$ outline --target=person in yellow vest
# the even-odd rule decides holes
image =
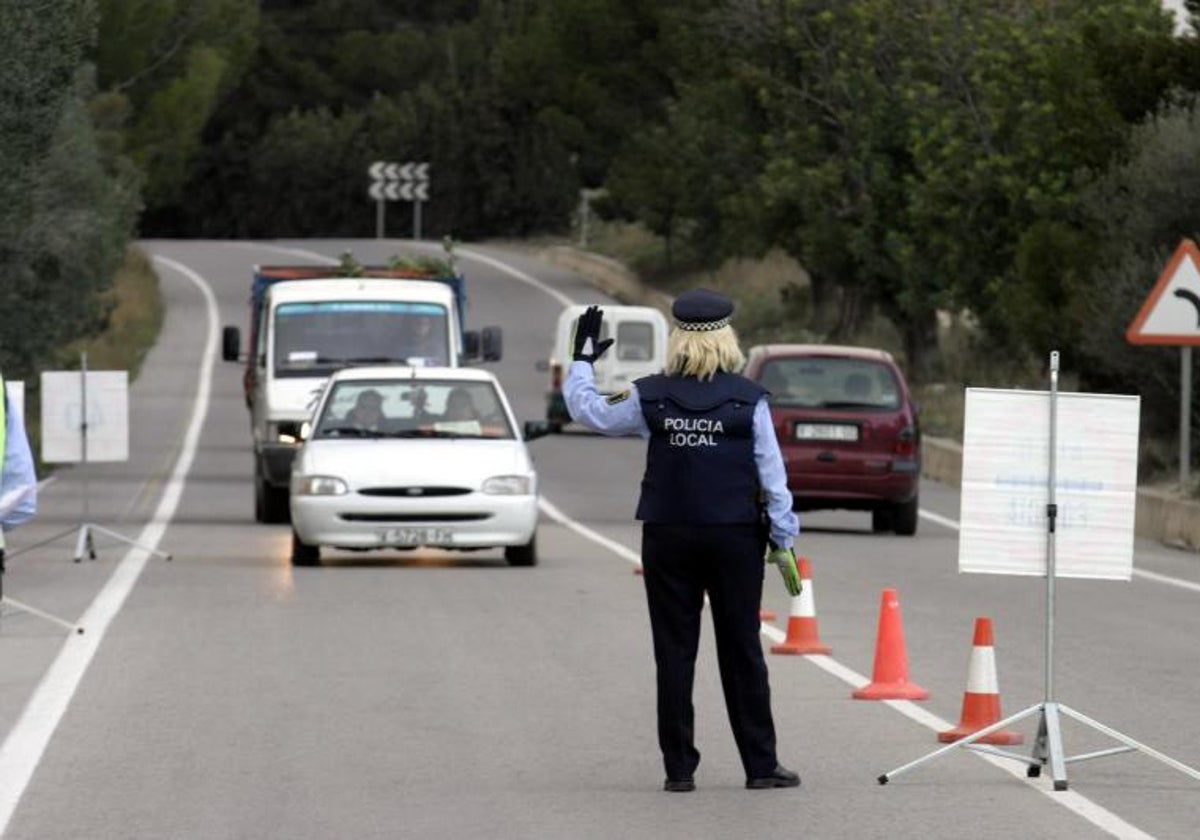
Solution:
[[[37,483],[33,459],[22,416],[8,392],[7,386],[0,375],[0,473],[0,594],[2,594],[2,578],[4,573],[5,547],[5,532],[27,521],[37,512]]]

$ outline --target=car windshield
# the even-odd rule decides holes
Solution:
[[[759,373],[757,381],[771,392],[768,402],[776,406],[842,409],[867,409],[890,410],[899,408],[901,390],[892,369],[888,365],[867,359],[840,357],[794,357],[773,359],[766,362]]]
[[[443,366],[449,363],[449,336],[446,307],[434,304],[379,301],[327,301],[308,303],[281,303],[275,310],[274,366],[277,377],[322,376],[349,365],[380,364],[405,364],[413,366]]]
[[[476,438],[513,439],[515,435],[495,385],[490,381],[430,380],[405,379],[401,380],[349,380],[334,382],[332,391],[325,401],[313,433],[312,438]]]

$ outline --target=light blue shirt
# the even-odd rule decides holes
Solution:
[[[2,475],[0,475],[0,498],[19,487],[29,487],[28,491],[13,509],[0,515],[0,525],[6,530],[26,522],[36,513],[37,501],[37,482],[32,455],[22,417],[12,399],[7,399],[6,410],[6,442]]]
[[[576,360],[571,364],[563,391],[568,410],[575,421],[606,435],[637,435],[645,439],[651,435],[645,420],[635,385],[631,386],[628,398],[612,403],[596,389],[592,364]],[[766,400],[761,398],[756,405],[753,421],[753,436],[754,454],[759,480],[766,499],[771,541],[782,548],[791,548],[799,531],[799,519],[792,509],[793,499],[786,482],[786,471]]]

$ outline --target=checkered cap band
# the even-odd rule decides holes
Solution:
[[[714,331],[730,325],[731,321],[730,316],[716,320],[696,322],[689,322],[677,321],[677,327],[684,331],[692,331],[703,332]]]

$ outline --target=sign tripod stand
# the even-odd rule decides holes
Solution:
[[[1066,764],[1134,751],[1138,751],[1200,781],[1200,772],[1070,708],[1055,700],[1053,677],[1053,643],[1055,616],[1056,540],[1056,424],[1058,388],[1059,352],[1050,353],[1050,371],[1049,462],[1046,547],[1046,604],[1045,700],[934,751],[925,756],[881,775],[877,779],[882,786],[897,776],[957,748],[963,748],[1015,760],[1027,765],[1026,773],[1029,778],[1039,777],[1045,765],[1049,763],[1055,791],[1066,791],[1068,787]],[[1064,756],[1060,720],[1060,713],[1120,742],[1121,746],[1069,757]],[[976,742],[993,733],[1040,712],[1039,725],[1031,756],[1027,757]]]
[[[88,447],[89,434],[88,427],[88,378],[87,355],[85,351],[81,356],[80,385],[80,420],[79,425],[80,447],[80,465],[82,484],[82,519],[77,528],[68,529],[40,542],[23,548],[23,552],[46,545],[74,532],[77,536],[73,558],[76,563],[80,562],[85,554],[94,561],[97,557],[94,534],[100,534],[168,560],[172,559],[170,554],[141,544],[122,534],[89,521],[90,517],[89,506]]]
[[[87,356],[86,352],[81,355],[81,399],[80,430],[83,518],[79,528],[74,556],[74,561],[79,564],[86,550],[90,560],[96,560],[94,533],[99,533],[169,561],[172,557],[168,553],[143,545],[128,537],[89,521],[88,496],[88,475],[87,471],[88,451],[87,376]]]

